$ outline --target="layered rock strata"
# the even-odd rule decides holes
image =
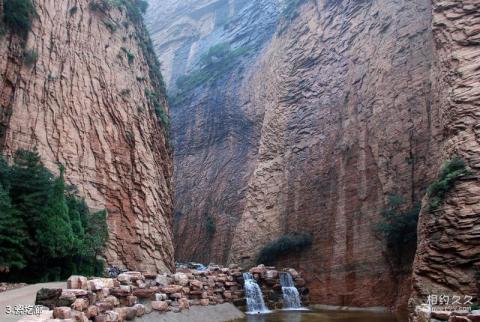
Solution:
[[[449,159],[456,155],[465,160],[471,171],[472,175],[461,178],[447,195],[441,207],[432,213],[427,210],[428,197],[425,198],[419,224],[419,242],[414,266],[413,283],[412,306],[427,302],[428,295],[467,296],[471,296],[474,304],[480,297],[479,279],[480,275],[480,185],[477,176],[480,165],[480,153],[478,124],[480,103],[480,89],[478,83],[480,75],[480,4],[476,1],[433,1],[433,12],[432,29],[434,37],[434,52],[432,70],[432,104],[440,115],[443,136],[442,151],[439,161]]]
[[[168,270],[173,268],[172,221],[172,165],[171,152],[167,138],[167,129],[155,115],[147,94],[162,89],[158,79],[153,79],[152,53],[148,49],[148,36],[141,22],[133,21],[125,9],[96,10],[90,1],[65,1],[39,0],[34,2],[36,13],[31,30],[26,39],[8,31],[0,40],[0,120],[2,152],[10,157],[19,148],[31,149],[37,148],[48,168],[56,171],[58,163],[65,165],[67,182],[76,185],[91,209],[107,209],[110,238],[105,254],[109,264],[141,270]],[[168,109],[165,97],[157,97],[164,109]]]

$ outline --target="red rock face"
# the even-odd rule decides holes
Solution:
[[[478,15],[480,8],[478,1],[433,1],[433,20],[432,24],[435,48],[432,72],[432,84],[433,106],[439,110],[442,122],[443,138],[443,149],[438,162],[449,159],[453,155],[458,155],[466,161],[473,174],[458,181],[453,190],[449,192],[443,204],[437,211],[430,213],[424,208],[420,216],[419,231],[420,240],[414,265],[412,305],[426,302],[428,294],[467,295],[479,299],[480,237],[478,230],[480,226],[480,193],[480,185],[476,177],[480,164],[478,123],[479,119],[480,93],[478,82],[480,75],[480,22]],[[424,204],[428,202],[426,197]]]
[[[405,305],[409,292],[408,265],[401,273],[386,254],[385,243],[375,231],[375,226],[380,220],[388,195],[394,193],[404,197],[408,206],[420,200],[434,173],[432,156],[436,155],[438,148],[438,111],[431,109],[430,94],[431,32],[430,27],[431,11],[429,1],[398,2],[390,1],[338,1],[334,3],[319,1],[303,5],[297,19],[280,35],[274,38],[248,77],[248,84],[242,94],[249,98],[245,110],[264,109],[255,168],[249,180],[245,206],[235,232],[229,261],[251,264],[264,244],[288,232],[308,232],[314,236],[312,249],[281,260],[281,265],[291,265],[302,270],[310,287],[313,302],[336,305],[365,306],[382,306]]]
[[[172,223],[172,199],[171,182],[172,168],[171,153],[165,129],[156,118],[145,94],[145,88],[152,89],[147,61],[140,47],[143,26],[130,22],[124,13],[114,8],[105,14],[91,10],[86,0],[76,2],[75,7],[67,1],[42,0],[35,2],[38,17],[34,19],[33,26],[25,45],[25,50],[36,50],[39,59],[32,66],[22,63],[22,45],[17,37],[7,34],[0,41],[0,97],[3,153],[10,155],[19,148],[37,148],[49,168],[56,171],[58,161],[66,166],[66,179],[77,187],[92,209],[107,209],[110,238],[105,254],[109,263],[139,270],[169,270],[173,268]],[[115,31],[109,31],[107,24],[115,25]],[[134,56],[133,61],[128,61],[127,52]]]

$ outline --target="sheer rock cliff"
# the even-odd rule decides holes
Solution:
[[[295,1],[249,1],[208,0],[176,6],[169,2],[164,10],[172,19],[160,19],[161,14],[152,9],[147,17],[156,49],[167,75],[168,86],[175,99],[172,104],[176,196],[175,247],[178,259],[251,265],[267,243],[287,233],[300,232],[313,234],[312,248],[280,259],[279,265],[297,267],[303,271],[311,290],[312,301],[325,304],[359,306],[386,306],[404,309],[411,294],[412,281],[416,290],[411,299],[421,301],[433,282],[440,278],[439,289],[471,292],[475,286],[473,265],[478,258],[477,213],[473,204],[477,187],[475,178],[464,178],[447,200],[438,217],[420,213],[419,247],[412,273],[412,258],[393,259],[376,229],[391,194],[402,196],[407,208],[423,201],[429,183],[434,181],[443,162],[459,153],[472,168],[476,166],[476,125],[478,57],[478,5],[474,1],[318,0],[297,1],[298,5],[293,11],[287,6]],[[234,67],[183,92],[179,88],[179,79],[205,72],[205,57],[218,43],[227,43],[234,49],[245,47],[254,49],[237,61]]]
[[[105,255],[108,263],[131,269],[154,271],[173,269],[172,219],[172,157],[166,127],[158,120],[144,89],[153,91],[162,84],[152,81],[151,51],[145,50],[148,46],[148,36],[141,22],[135,22],[128,18],[126,11],[115,8],[105,12],[92,9],[90,0],[71,1],[35,0],[36,13],[31,30],[25,38],[9,32],[0,37],[0,118],[2,151],[10,157],[17,148],[37,149],[48,167],[56,172],[58,163],[65,165],[67,182],[75,184],[91,209],[107,209],[110,238]],[[166,110],[166,97],[160,97]],[[27,62],[26,55],[34,58]]]

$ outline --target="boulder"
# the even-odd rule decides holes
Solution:
[[[296,278],[298,279],[295,279],[294,283],[296,287],[302,287],[306,285],[306,284],[305,280],[301,278]]]
[[[136,311],[134,308],[130,307],[123,307],[119,308],[115,308],[114,311],[118,314],[120,322],[121,321],[130,321],[135,319],[136,317]]]
[[[278,278],[279,274],[277,270],[276,270],[268,269],[270,270],[266,270],[265,274],[265,278],[268,279],[274,279]]]
[[[83,311],[87,309],[89,304],[87,300],[82,298],[77,298],[71,305],[72,310]]]
[[[172,293],[174,294],[170,294],[170,297],[174,299],[178,299],[182,297],[182,294],[180,293]]]
[[[115,286],[115,280],[111,278],[101,278],[102,283],[103,281],[104,288],[114,288]]]
[[[158,301],[163,301],[168,299],[168,298],[167,294],[163,293],[156,293],[155,296],[155,300]]]
[[[70,289],[82,289],[87,290],[88,288],[88,282],[87,278],[83,276],[73,275],[69,277],[67,281],[67,288]]]
[[[123,273],[127,275],[128,275],[130,280],[131,281],[133,282],[139,280],[144,280],[144,278],[141,272],[135,271],[130,271]]]
[[[130,288],[114,288],[110,290],[110,292],[113,296],[120,297],[126,297],[130,295],[131,293]]]
[[[195,280],[191,280],[190,282],[190,286],[194,289],[202,289],[203,287],[203,283],[201,281]]]
[[[118,313],[114,311],[106,311],[105,314],[106,317],[108,322],[118,322],[120,321]]]
[[[67,307],[55,307],[53,311],[53,318],[58,319],[67,319],[71,318],[71,314],[72,312],[71,308]]]
[[[110,295],[111,296],[106,297],[104,301],[105,302],[109,303],[115,307],[119,305],[120,304],[119,299],[114,296]]]
[[[200,299],[200,305],[204,306],[208,306],[209,304],[209,299],[207,298],[204,298]]]
[[[110,302],[104,301],[106,302],[100,302],[96,303],[97,308],[100,313],[103,313],[110,310],[113,310],[114,306],[114,304]]]
[[[134,310],[135,308],[136,316],[136,317],[140,317],[144,315],[145,313],[145,306],[142,304],[135,304],[133,307]]]
[[[167,311],[168,309],[168,303],[164,301],[152,301],[151,304],[152,308],[157,311]]]
[[[92,305],[87,308],[86,313],[87,318],[92,319],[98,315],[99,314],[99,310],[97,306],[93,305]]]
[[[187,298],[180,298],[178,301],[179,307],[181,310],[185,310],[190,308],[189,301]]]
[[[89,319],[87,317],[84,312],[74,311],[72,311],[71,316],[72,320],[75,322],[88,322]]]
[[[160,274],[162,275],[157,275],[156,279],[155,280],[156,283],[161,286],[166,286],[172,284],[173,280],[165,274]]]
[[[62,293],[62,289],[54,289],[42,288],[37,292],[36,296],[35,305],[42,305],[47,307],[52,310],[54,307],[58,306],[57,303]]]
[[[188,278],[187,274],[183,273],[179,272],[181,273],[176,273],[173,275],[174,281],[178,284],[182,286],[187,286],[189,282],[189,278]]]
[[[182,292],[183,288],[182,286],[178,285],[170,285],[166,287],[164,287],[161,289],[163,293],[165,293],[169,294]]]
[[[90,290],[95,291],[99,291],[105,288],[105,283],[104,285],[103,279],[99,279],[93,279],[88,281],[88,286]],[[112,283],[113,285],[113,282]]]
[[[65,292],[65,290],[63,290],[61,295],[58,300],[57,303],[58,306],[71,306],[77,298],[73,292]]]
[[[443,320],[447,321],[449,318],[451,314],[451,312],[447,311],[432,311],[431,314],[431,318],[434,318],[439,320]]]

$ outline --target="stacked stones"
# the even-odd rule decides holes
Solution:
[[[67,289],[42,289],[37,293],[36,304],[45,306],[52,310],[53,318],[77,322],[120,322],[132,320],[152,311],[165,312],[178,312],[189,309],[191,305],[207,306],[229,302],[239,306],[245,306],[242,271],[238,266],[232,265],[228,268],[215,265],[210,265],[206,271],[201,271],[186,269],[181,269],[174,274],[155,274],[136,272],[132,271],[119,274],[117,278],[88,278],[81,276],[71,276],[67,282]],[[281,287],[279,281],[279,272],[273,267],[266,267],[261,265],[250,270],[262,288],[268,304],[272,308],[281,307]],[[295,270],[288,270],[298,285],[304,286],[305,282]]]

